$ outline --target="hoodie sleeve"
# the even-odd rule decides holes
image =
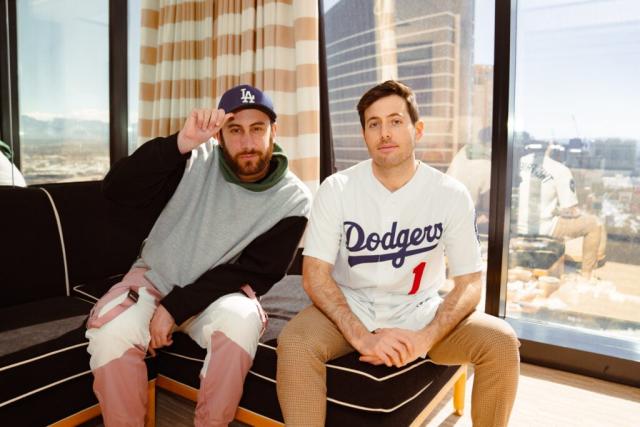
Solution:
[[[160,302],[174,318],[175,322],[179,325],[190,317],[202,311],[215,300],[224,295],[239,291],[244,284],[249,284],[258,295],[263,295],[277,282],[285,275],[294,257],[308,220],[305,216],[290,216],[281,220],[273,227],[253,240],[242,252],[238,259],[232,263],[218,265],[205,273],[193,283],[181,288],[176,286]]]
[[[183,175],[186,163],[192,153],[180,154],[177,144],[177,133],[167,137],[158,137],[147,142],[140,147],[131,155],[116,162],[105,177],[102,185],[103,193],[108,200],[124,205],[134,207],[144,207],[159,199],[163,199],[166,203],[174,193]]]

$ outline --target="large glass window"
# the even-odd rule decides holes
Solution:
[[[108,0],[24,0],[17,3],[18,59],[18,74],[20,117],[20,143],[22,172],[29,184],[49,182],[101,179],[109,168],[109,133]]]
[[[602,1],[518,0],[515,84],[515,113],[513,127],[513,182],[507,301],[506,316],[597,335],[591,342],[597,344],[600,335],[633,341],[640,340],[640,122],[640,79],[640,3],[634,0]]]
[[[387,79],[398,79],[410,86],[416,92],[421,118],[426,124],[426,131],[416,148],[417,158],[461,180],[468,188],[476,204],[480,236],[486,258],[489,200],[493,78],[494,1],[490,0],[467,0],[451,1],[429,0],[325,0],[325,28],[330,114],[337,170],[345,169],[369,157],[362,136],[356,105],[360,97],[372,86]]]

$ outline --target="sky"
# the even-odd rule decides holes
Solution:
[[[520,1],[517,20],[515,119],[513,125],[515,130],[525,130],[539,138],[564,139],[573,137],[592,138],[617,137],[640,140],[640,36],[640,0],[595,0],[587,1],[565,0]]]
[[[108,30],[108,0],[22,0],[17,3],[18,87],[21,113],[40,119],[46,119],[63,116],[81,119],[109,121]]]
[[[527,131],[539,138],[568,138],[577,136],[587,138],[618,137],[640,139],[640,72],[640,0],[519,0],[517,17],[515,118],[510,125],[516,130]],[[21,113],[44,119],[61,116],[108,121],[108,0],[23,0],[17,3],[19,83]],[[474,47],[475,64],[493,64],[493,30],[494,0],[475,0]],[[129,56],[131,64],[137,63],[137,44],[132,41],[139,36],[139,31],[130,31],[132,51]],[[138,67],[131,67],[130,96],[135,96]],[[325,11],[332,7],[340,0],[324,0]],[[130,103],[131,115],[137,114],[135,103]],[[139,22],[139,14],[133,14],[132,23]],[[140,0],[130,2],[135,8]]]

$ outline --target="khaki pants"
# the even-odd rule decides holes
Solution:
[[[587,276],[591,275],[592,270],[596,268],[599,254],[603,254],[606,241],[606,233],[603,226],[595,215],[583,214],[575,218],[569,218],[559,217],[552,234],[556,238],[562,238],[566,237],[575,238],[583,236],[582,261],[582,273]]]
[[[519,342],[513,330],[504,320],[479,312],[475,312],[458,324],[455,329],[429,352],[429,356],[435,363],[445,365],[474,364],[475,370],[472,397],[472,418],[474,427],[498,427],[507,425],[516,394],[519,374]],[[278,339],[277,393],[287,427],[306,426],[324,426],[326,410],[326,362],[355,350],[344,338],[333,322],[314,306],[309,306],[287,324]]]

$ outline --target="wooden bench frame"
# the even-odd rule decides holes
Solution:
[[[447,395],[453,387],[453,402],[455,414],[462,417],[464,409],[467,373],[466,364],[459,367],[455,374],[439,391],[412,423],[410,427],[419,427]],[[198,390],[192,387],[169,378],[159,374],[156,379],[148,382],[148,397],[147,418],[144,427],[155,427],[156,399],[155,390],[156,386],[195,402],[197,398]],[[240,407],[236,410],[235,419],[246,424],[256,427],[280,427],[284,424],[244,408]],[[97,404],[52,424],[51,427],[73,427],[95,418],[101,414],[100,406]]]
[[[456,415],[461,416],[463,415],[465,400],[465,394],[467,375],[467,369],[466,365],[461,365],[449,380],[439,391],[412,423],[410,427],[419,427],[424,421],[446,397],[449,391],[453,388],[453,404]],[[197,396],[198,390],[192,387],[159,374],[156,381],[156,386],[190,400],[197,401]],[[274,420],[244,408],[240,407],[236,410],[235,419],[246,424],[256,427],[280,427],[285,425],[281,422]]]

